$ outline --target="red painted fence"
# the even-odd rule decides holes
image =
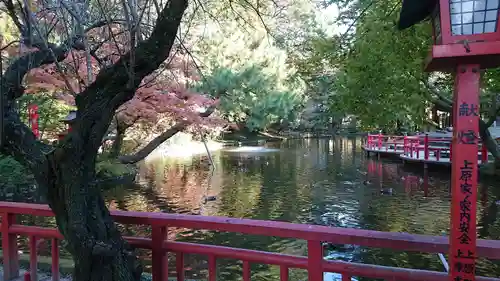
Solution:
[[[397,281],[448,281],[448,273],[380,266],[374,265],[323,260],[323,242],[338,244],[349,244],[369,247],[386,248],[401,251],[413,251],[433,253],[448,253],[448,238],[439,236],[416,235],[330,227],[270,221],[266,221],[160,213],[113,211],[112,214],[116,222],[132,225],[150,225],[152,229],[151,237],[125,237],[135,248],[152,249],[152,272],[154,281],[162,281],[167,280],[168,269],[166,259],[166,252],[173,252],[176,256],[176,268],[177,280],[184,281],[184,254],[198,254],[207,256],[209,271],[209,281],[216,281],[216,259],[221,258],[229,258],[243,261],[243,281],[251,280],[250,263],[268,264],[280,266],[280,281],[287,280],[290,267],[308,270],[308,281],[323,281],[323,272],[333,272],[342,274],[342,281],[351,280],[351,276]],[[59,242],[63,238],[57,229],[22,225],[16,224],[15,219],[16,215],[21,214],[36,216],[54,216],[46,205],[20,203],[0,202],[1,226],[4,267],[4,280],[8,280],[19,275],[17,244],[17,235],[29,237],[31,263],[30,272],[32,280],[36,280],[37,248],[37,238],[52,239],[52,268],[53,280],[58,280]],[[307,240],[308,256],[297,256],[268,252],[209,245],[170,241],[165,239],[169,227],[210,230],[240,233],[251,235],[272,236]],[[492,259],[500,259],[500,241],[486,240],[478,240],[478,256]],[[479,281],[500,281],[496,278],[477,277]]]
[[[365,147],[367,149],[385,152],[400,153],[409,156],[416,156],[417,159],[423,153],[425,160],[429,160],[429,156],[434,155],[438,161],[442,158],[441,153],[445,152],[449,153],[449,158],[451,161],[451,145],[452,147],[451,137],[437,138],[432,138],[427,135],[421,136],[396,136],[379,134],[377,135],[368,135]],[[484,163],[488,161],[488,153],[487,148],[480,143],[478,149],[481,154],[481,162]],[[436,146],[432,143],[440,143],[443,145]]]

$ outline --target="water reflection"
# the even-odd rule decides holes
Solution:
[[[304,139],[266,145],[273,150],[256,154],[219,151],[213,155],[215,170],[211,170],[206,157],[158,162],[140,167],[139,185],[118,187],[105,194],[111,209],[224,216],[240,218],[262,219],[397,232],[440,235],[447,234],[449,226],[449,173],[430,169],[426,172],[421,168],[404,166],[398,161],[368,159],[362,154],[360,139],[337,138],[333,139]],[[236,234],[178,229],[169,232],[169,239],[302,255],[306,255],[306,242],[299,240],[249,236]],[[437,255],[396,252],[380,249],[370,249],[348,245],[325,245],[326,258],[383,265],[444,271]],[[482,181],[478,207],[478,235],[483,238],[500,239],[500,223],[497,218],[500,193],[495,182]],[[227,260],[220,260],[218,280],[238,280],[242,277],[240,263]],[[188,278],[205,278],[207,265],[203,257],[187,255],[185,265],[189,267]],[[264,265],[252,265],[252,277],[261,280],[275,280],[279,278],[279,267]],[[481,260],[478,265],[478,272],[483,275],[496,276],[500,275],[500,265],[496,262]],[[148,235],[149,229],[129,226],[123,229],[126,233]],[[304,271],[292,270],[290,274],[291,280],[304,280],[308,277]],[[327,280],[336,280],[336,275],[327,275]],[[29,221],[34,224],[43,224],[43,221]]]

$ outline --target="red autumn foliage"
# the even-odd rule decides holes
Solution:
[[[223,125],[223,121],[215,117],[201,118],[200,113],[210,106],[214,106],[218,101],[204,95],[190,91],[188,85],[198,80],[198,73],[193,62],[189,56],[174,49],[170,59],[160,71],[144,79],[134,98],[120,107],[117,111],[117,120],[128,127],[138,122],[153,125],[159,122],[165,122],[165,118],[171,123],[183,120],[202,127]],[[46,65],[31,71],[25,77],[26,93],[52,92],[56,98],[74,106],[74,97],[84,90],[95,78],[103,67],[117,61],[121,55],[128,51],[128,38],[119,25],[115,24],[94,29],[88,33],[88,44],[100,46],[91,57],[85,51],[75,50],[70,50],[65,59],[57,64]],[[4,50],[4,55],[11,57],[26,55],[36,49],[14,44]],[[43,14],[43,19],[47,20],[50,14]],[[7,43],[0,40],[0,47]],[[90,60],[90,67],[86,64]]]

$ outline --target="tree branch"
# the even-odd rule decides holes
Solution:
[[[145,146],[134,154],[121,156],[117,158],[121,163],[126,164],[131,164],[136,163],[144,159],[160,145],[167,140],[172,137],[176,134],[186,129],[191,123],[186,121],[178,123],[152,140]],[[200,113],[200,117],[204,118],[210,116],[215,110],[215,106],[210,106],[204,113]]]
[[[496,160],[500,160],[500,150],[496,141],[491,135],[488,128],[493,124],[494,120],[491,122],[492,116],[489,121],[486,122],[480,118],[479,121],[479,131],[482,143],[485,144],[489,152],[493,155]],[[452,109],[452,105],[442,100],[438,99],[431,100],[440,111],[451,113]],[[500,110],[500,108],[496,111]]]
[[[490,117],[488,121],[487,123],[486,121],[486,126],[488,127],[492,126],[494,122],[495,122],[498,115],[500,115],[500,106],[498,106],[494,112]]]
[[[126,155],[118,157],[119,161],[124,164],[131,164],[139,162],[145,158],[160,145],[167,140],[179,132],[183,130],[187,127],[187,123],[183,122],[180,122],[150,141],[147,145],[137,152],[131,155]]]
[[[130,60],[130,51],[125,54],[114,64],[110,67],[101,71],[97,76],[94,82],[87,87],[81,94],[76,97],[76,103],[78,110],[74,130],[85,145],[85,149],[89,157],[99,148],[101,140],[105,133],[118,107],[133,97],[142,80],[160,66],[168,57],[173,44],[182,18],[187,6],[187,0],[171,0],[165,6],[159,15],[154,29],[148,39],[139,43],[135,50],[135,61],[133,65]],[[127,70],[132,68],[135,75],[131,78]]]

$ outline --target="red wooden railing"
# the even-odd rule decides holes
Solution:
[[[221,258],[229,258],[243,261],[243,281],[251,280],[250,263],[276,265],[280,267],[280,281],[288,280],[289,268],[296,268],[308,270],[308,281],[322,281],[324,272],[341,273],[343,281],[351,280],[352,276],[389,280],[408,281],[432,281],[448,280],[448,273],[355,263],[327,260],[323,258],[323,242],[338,244],[349,244],[369,247],[386,248],[401,251],[413,251],[433,253],[448,252],[448,237],[382,232],[365,230],[296,224],[282,222],[187,215],[118,211],[111,211],[116,222],[132,225],[149,225],[152,229],[151,237],[125,237],[135,248],[152,249],[152,272],[154,281],[167,281],[168,269],[165,253],[172,252],[176,254],[176,270],[177,280],[184,280],[184,254],[196,254],[208,256],[208,281],[216,281],[216,259]],[[1,226],[4,268],[4,280],[9,280],[19,275],[19,264],[17,248],[17,235],[29,237],[31,279],[36,281],[37,249],[37,239],[52,239],[52,272],[53,280],[58,280],[59,242],[63,238],[57,229],[16,224],[15,217],[20,214],[38,216],[54,216],[46,205],[20,203],[0,202]],[[257,235],[301,239],[307,241],[308,252],[307,256],[300,256],[211,245],[171,241],[166,240],[167,228],[182,228],[212,230]],[[488,240],[478,240],[477,252],[479,256],[492,259],[500,259],[500,241]],[[478,277],[477,281],[500,281],[496,278]]]
[[[368,135],[365,145],[365,148],[372,150],[399,153],[412,157],[415,155],[418,159],[423,152],[424,154],[424,160],[429,160],[429,157],[432,152],[438,162],[441,158],[441,152],[448,152],[450,161],[452,156],[451,151],[452,142],[450,137],[432,138],[427,135],[419,136],[394,136],[378,134],[379,135]],[[488,154],[487,147],[480,143],[478,149],[481,153],[481,162],[483,163],[488,162]],[[446,145],[434,146],[432,144],[437,142]]]

